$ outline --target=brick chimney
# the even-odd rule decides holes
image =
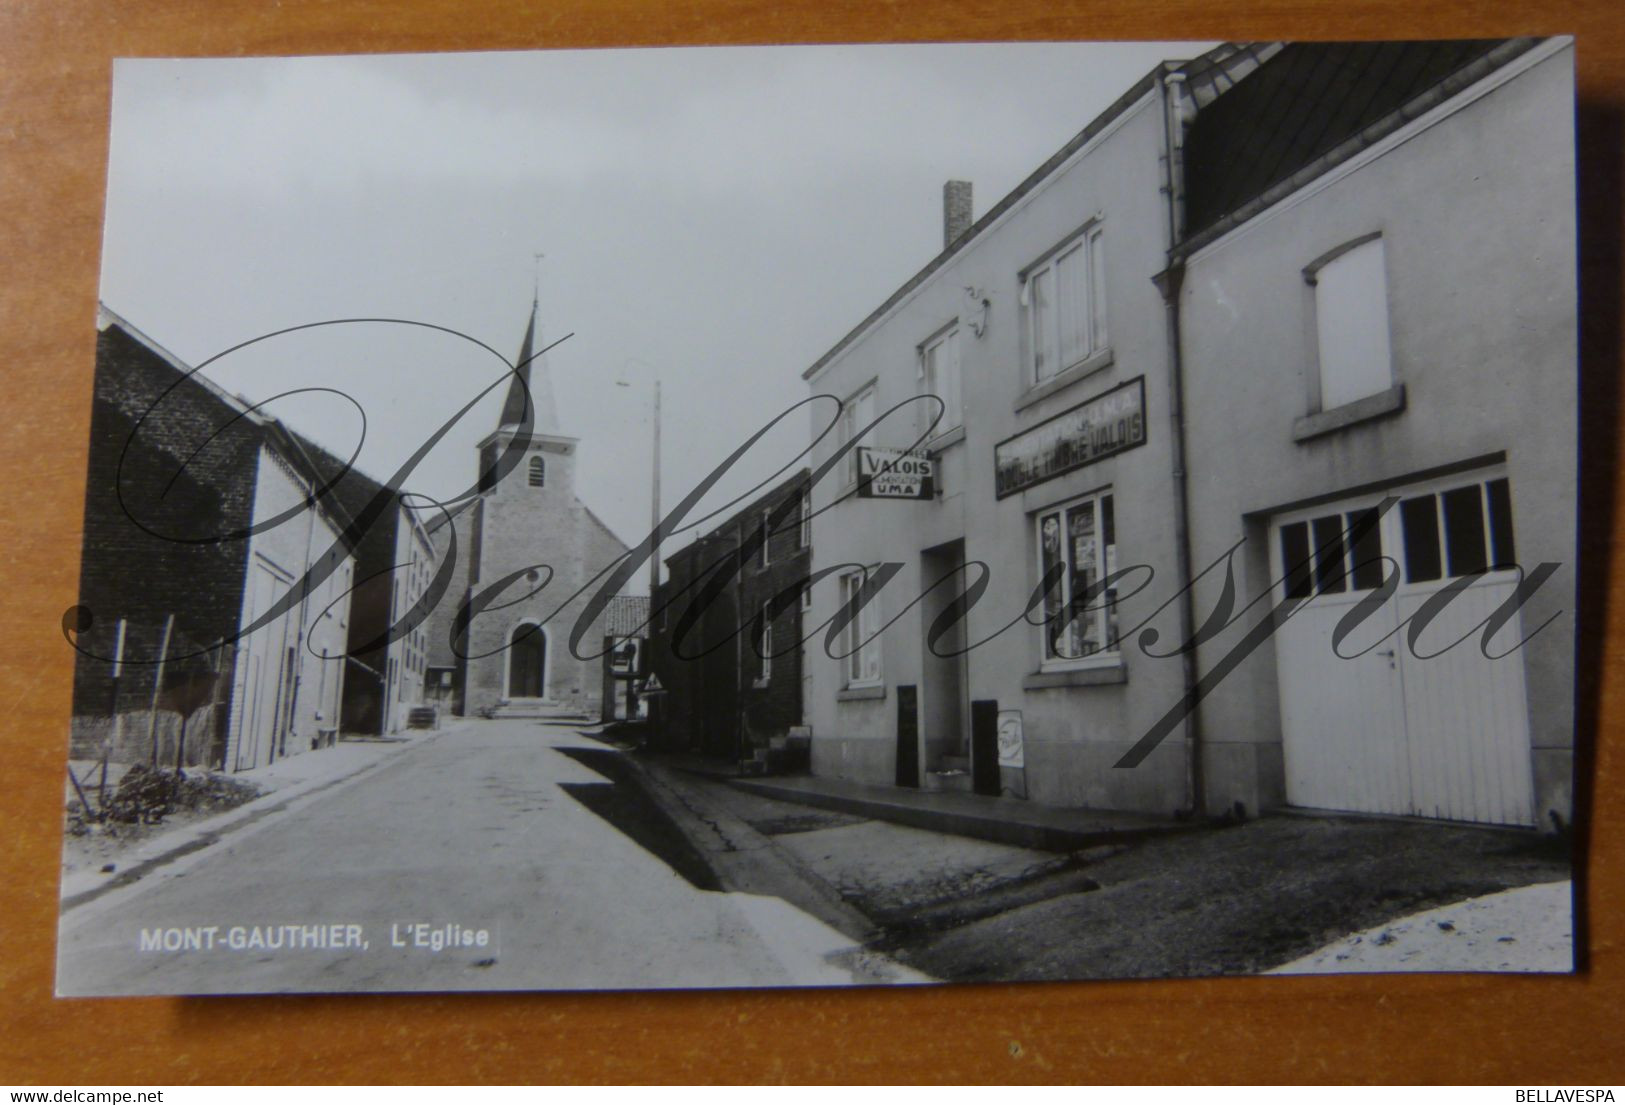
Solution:
[[[972,183],[968,181],[949,180],[943,186],[944,249],[949,248],[970,229],[973,222]]]

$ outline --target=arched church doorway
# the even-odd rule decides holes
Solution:
[[[507,697],[512,699],[545,697],[545,679],[547,655],[547,640],[545,631],[541,626],[527,621],[515,627],[510,638],[508,653],[509,659],[508,666],[509,672]]]

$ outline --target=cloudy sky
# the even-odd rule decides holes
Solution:
[[[549,356],[563,430],[582,438],[578,493],[629,543],[648,532],[651,379],[663,386],[662,498],[668,509],[755,429],[809,393],[799,374],[941,248],[941,184],[952,177],[974,182],[978,217],[1161,59],[1194,56],[1205,44],[1145,43],[1128,45],[891,46],[675,49],[277,59],[125,60],[116,65],[101,297],[108,307],[192,365],[253,337],[315,321],[378,317],[433,323],[516,357],[539,273],[542,329],[549,340],[572,335]],[[507,371],[492,353],[465,339],[419,327],[357,324],[300,331],[219,359],[207,371],[230,390],[259,402],[293,388],[335,388],[280,400],[269,409],[346,456],[363,438],[360,467],[386,477],[452,414]],[[474,443],[494,426],[505,385],[495,388],[432,452],[406,485],[441,499],[458,494],[474,479]],[[799,413],[707,505],[749,490],[808,444],[811,419]]]

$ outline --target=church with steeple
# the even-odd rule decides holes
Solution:
[[[538,327],[538,305],[535,301],[497,427],[477,447],[478,496],[431,530],[437,559],[447,556],[455,533],[456,580],[430,616],[429,696],[456,713],[519,717],[599,716],[602,700],[603,660],[572,656],[569,643],[576,621],[597,589],[590,582],[628,549],[574,493],[578,439],[562,432],[547,361]],[[582,652],[597,653],[605,647],[602,625],[582,636]],[[522,453],[511,466],[499,462],[516,442]],[[464,634],[459,632],[458,611],[475,610]]]

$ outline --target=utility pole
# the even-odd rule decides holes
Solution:
[[[659,528],[662,522],[660,481],[661,457],[661,392],[659,378],[653,379],[653,432],[651,510],[651,531],[653,545],[649,562],[649,591],[651,618],[659,581],[660,549]]]

